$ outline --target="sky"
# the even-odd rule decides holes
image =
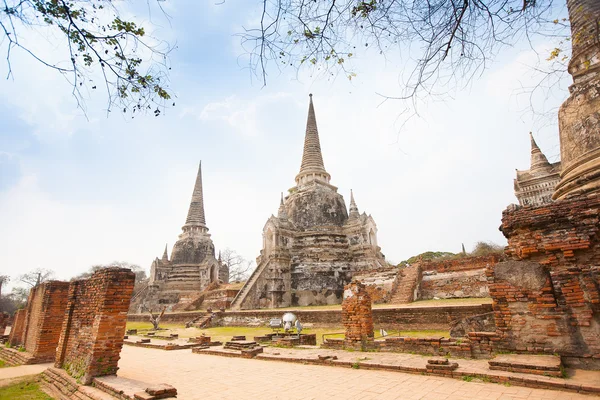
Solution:
[[[54,270],[58,279],[68,279],[93,265],[124,261],[148,268],[168,243],[169,253],[185,221],[199,161],[202,161],[206,220],[217,250],[229,248],[250,260],[258,256],[262,242],[262,228],[271,214],[277,214],[280,194],[293,186],[301,161],[309,93],[313,94],[324,162],[332,182],[348,202],[351,188],[360,211],[372,215],[378,227],[378,241],[386,258],[394,264],[426,250],[460,252],[462,243],[470,251],[479,240],[506,244],[499,229],[503,209],[517,201],[512,188],[516,170],[529,168],[529,131],[533,131],[539,145],[552,163],[560,158],[556,112],[540,119],[528,110],[529,96],[520,88],[533,85],[541,78],[531,70],[538,58],[527,42],[502,50],[479,78],[459,90],[449,89],[445,99],[422,99],[418,116],[406,121],[401,102],[385,101],[378,93],[393,95],[401,91],[399,75],[405,66],[392,56],[384,59],[375,52],[356,55],[354,79],[313,77],[308,71],[270,70],[266,87],[247,69],[237,33],[258,17],[255,2],[194,1],[161,2],[171,17],[170,24],[142,7],[122,11],[149,26],[153,35],[176,45],[170,55],[171,83],[176,105],[157,117],[151,114],[130,118],[115,112],[106,114],[106,99],[100,91],[86,99],[86,114],[79,109],[64,78],[16,50],[12,56],[13,78],[0,81],[0,272],[14,277],[39,267]],[[553,110],[567,97],[568,80],[564,80],[546,97],[533,96],[532,104],[539,110]],[[43,55],[61,54],[54,38],[24,31],[24,38]],[[541,54],[548,54],[555,44],[541,40],[532,46]],[[8,68],[2,56],[0,76],[6,76]]]

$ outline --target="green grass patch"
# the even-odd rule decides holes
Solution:
[[[199,336],[203,335],[210,336],[213,341],[218,341],[225,342],[230,340],[232,336],[246,336],[249,341],[255,336],[262,336],[274,332],[270,327],[264,326],[258,327],[236,326],[213,327],[204,329],[192,328],[187,328],[182,324],[161,324],[161,331],[156,331],[156,335],[167,336],[171,333],[178,334],[180,338],[186,338]],[[449,331],[445,330],[403,330],[385,329],[388,333],[388,337],[395,336],[422,338],[432,338],[449,337]],[[308,334],[316,334],[318,344],[323,343],[323,335],[326,334],[326,338],[344,338],[344,327],[339,327],[317,328],[305,328],[301,333]],[[152,324],[148,322],[127,322],[127,329],[137,329],[141,335],[152,330]],[[380,339],[379,326],[375,331],[375,337]]]
[[[5,387],[0,388],[0,400],[17,400],[15,399],[24,400],[54,400],[41,390],[37,382],[29,380],[25,380]]]
[[[8,367],[8,366],[5,361],[0,359],[0,368],[3,368]]]
[[[387,337],[403,337],[426,338],[432,338],[449,337],[449,330],[392,330],[385,330],[389,333]],[[378,340],[380,338],[380,334],[379,330],[375,330],[375,336]]]

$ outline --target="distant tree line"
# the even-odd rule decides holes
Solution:
[[[475,245],[473,250],[468,253],[465,251],[457,253],[438,251],[428,251],[411,257],[406,260],[400,262],[397,266],[400,267],[405,267],[407,266],[423,260],[438,260],[460,258],[470,256],[482,256],[494,254],[502,255],[504,252],[504,246],[492,242],[479,241]]]

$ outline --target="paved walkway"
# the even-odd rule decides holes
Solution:
[[[166,351],[124,346],[121,355],[119,376],[154,383],[166,383],[177,387],[180,400],[241,399],[362,399],[384,400],[389,399],[416,400],[462,400],[466,399],[507,400],[511,399],[548,400],[554,399],[567,400],[587,400],[598,398],[574,393],[474,382],[467,382],[455,379],[393,372],[288,363],[251,359],[232,358],[208,355],[192,354],[190,350]]]
[[[32,375],[36,375],[42,373],[46,369],[51,366],[53,366],[53,363],[44,363],[46,364],[25,365],[14,367],[10,367],[0,368],[0,381],[8,379],[12,379]]]

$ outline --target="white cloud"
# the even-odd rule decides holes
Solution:
[[[209,103],[204,106],[197,118],[202,121],[222,121],[226,123],[236,131],[246,136],[253,137],[260,135],[265,122],[260,117],[265,114],[265,108],[281,101],[292,97],[289,93],[279,92],[274,93],[258,96],[252,99],[242,99],[238,96],[234,95],[228,97],[223,100]],[[190,112],[186,110],[183,115],[185,115]]]

